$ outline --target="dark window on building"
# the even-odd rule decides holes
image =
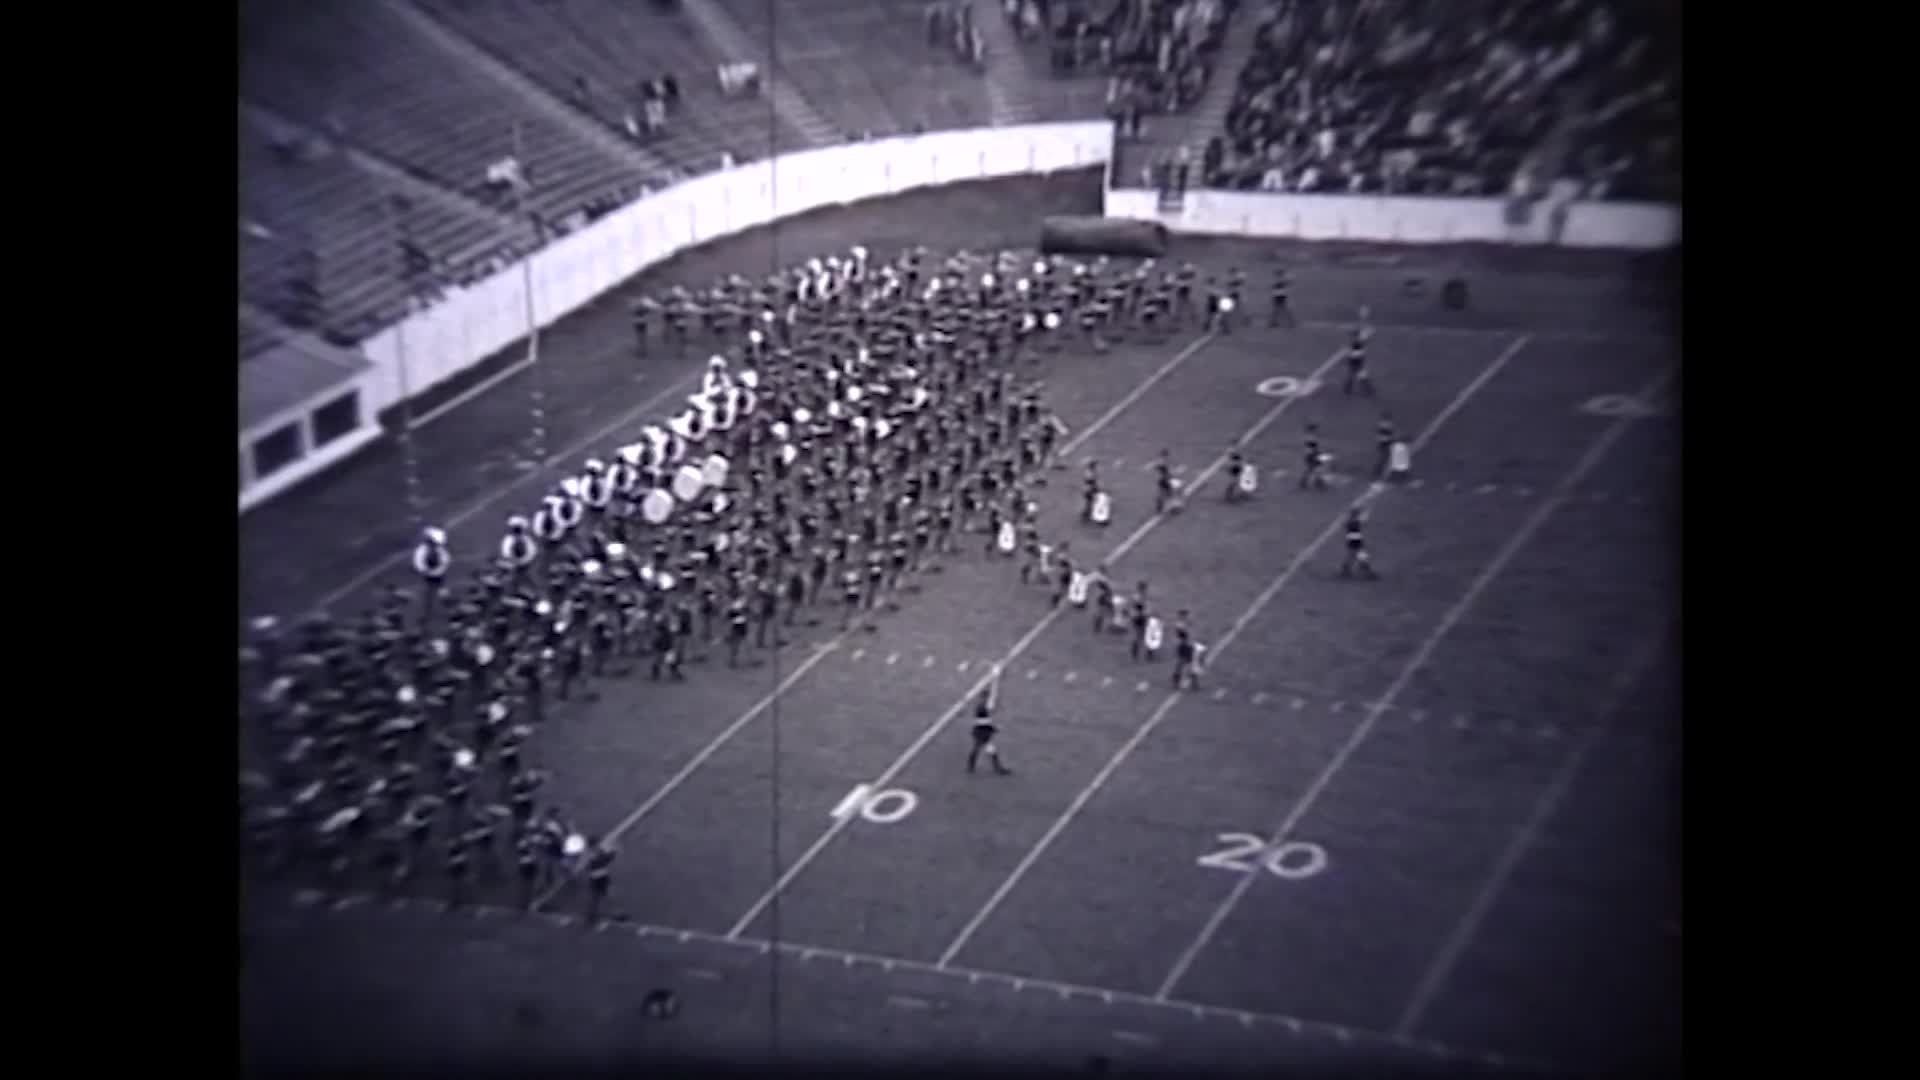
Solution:
[[[295,422],[284,426],[255,441],[253,445],[253,454],[256,478],[263,480],[298,460],[302,455],[299,423]]]
[[[358,393],[355,389],[315,410],[312,415],[313,444],[315,449],[323,447],[352,432],[361,425],[358,407]]]

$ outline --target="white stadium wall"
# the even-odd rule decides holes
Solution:
[[[1640,203],[1570,203],[1557,238],[1554,234],[1554,216],[1544,204],[1535,204],[1519,223],[1510,219],[1507,200],[1313,195],[1187,190],[1178,209],[1160,211],[1157,191],[1111,188],[1105,195],[1105,215],[1161,223],[1176,233],[1413,244],[1471,243],[1649,250],[1673,247],[1680,242],[1680,210],[1676,206]]]
[[[451,294],[438,304],[368,338],[359,346],[374,367],[359,383],[361,432],[275,472],[270,481],[249,484],[243,467],[240,509],[242,513],[364,447],[377,437],[376,416],[403,400],[400,357],[404,348],[406,387],[414,396],[466,370],[525,336],[528,320],[525,282],[532,277],[534,319],[542,328],[579,309],[640,272],[684,250],[785,217],[934,186],[1105,165],[1112,153],[1111,124],[1096,121],[942,132],[804,151],[697,177],[641,199],[533,254],[528,267],[517,265]]]

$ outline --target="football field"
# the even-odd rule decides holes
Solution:
[[[529,753],[578,824],[619,838],[611,923],[590,927],[571,892],[523,913],[504,884],[480,911],[448,916],[438,899],[265,891],[249,899],[248,1033],[261,1060],[570,1054],[601,1063],[645,1053],[1072,1065],[1094,1056],[1160,1067],[1469,1063],[1492,1070],[1613,1068],[1675,1061],[1679,1038],[1678,347],[1620,265],[1463,263],[1476,303],[1457,313],[1406,287],[1436,256],[1197,240],[1175,250],[1205,268],[1248,268],[1252,325],[1095,354],[1073,347],[1042,363],[1049,399],[1069,426],[1067,465],[1042,492],[1042,531],[1190,616],[1212,655],[1199,689],[1173,691],[1170,662],[1132,662],[1127,644],[972,542],[870,631],[823,622],[739,672],[717,657],[676,685],[608,678],[546,725]],[[384,450],[242,522],[244,598],[257,609],[356,603],[391,574],[408,525],[391,452]],[[522,467],[526,391],[522,375],[437,418],[421,437],[421,480],[460,557],[475,558],[536,492]],[[620,312],[610,304],[550,334],[544,377],[568,435],[602,453],[655,417],[698,358],[649,370],[632,361]],[[919,230],[930,247],[1019,241],[1031,218],[979,225],[991,197],[977,189],[860,207],[794,227],[782,262]],[[997,669],[1007,777],[965,772],[967,707]],[[1360,304],[1378,327],[1369,356],[1378,397],[1343,394],[1337,354]],[[1383,490],[1371,483],[1374,426],[1384,408],[1414,448],[1414,479]],[[1378,582],[1341,579],[1341,522],[1365,504]],[[1265,329],[1265,282],[1275,257],[1294,267],[1300,327]],[[1116,498],[1104,529],[1078,521],[1080,462],[1096,459]],[[1297,490],[1303,432],[1313,421],[1334,458],[1331,491]],[[1152,463],[1164,449],[1190,493],[1179,512],[1154,513]],[[1255,499],[1225,503],[1225,455],[1236,447],[1262,471]],[[745,273],[765,272],[750,238],[694,257]],[[640,999],[664,986],[682,999],[676,1019],[647,1020]],[[1078,190],[1058,181],[1036,197],[1069,207]]]

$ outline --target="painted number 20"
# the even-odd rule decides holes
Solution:
[[[1204,867],[1250,873],[1262,868],[1275,875],[1290,880],[1301,880],[1316,875],[1325,869],[1328,861],[1326,852],[1319,845],[1301,841],[1289,841],[1270,846],[1265,838],[1251,833],[1228,832],[1217,834],[1217,842],[1224,845],[1219,851],[1200,857],[1196,862]]]

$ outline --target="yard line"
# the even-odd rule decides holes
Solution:
[[[1018,658],[1067,608],[1054,608],[1036,622],[990,670],[938,718],[872,783],[879,788],[891,780],[963,710],[1007,664]],[[766,907],[786,889],[848,824],[844,819],[831,825],[814,844],[799,856],[733,926],[727,936],[738,937]],[[1111,565],[1168,518],[1163,511],[1146,520],[1101,561]],[[1233,447],[1243,446],[1276,420],[1300,397],[1281,399],[1237,439]],[[1231,452],[1218,457],[1192,481],[1187,490],[1197,490],[1230,459]],[[1336,351],[1307,377],[1309,381],[1321,378],[1340,362],[1345,348]],[[1525,341],[1523,337],[1501,361]]]
[[[1171,692],[1148,718],[1109,759],[955,937],[937,961],[938,968],[949,965],[1107,781],[1171,711],[1184,694]],[[1348,512],[1375,497],[1371,491],[1364,491],[1336,515],[1325,529],[1309,542],[1235,620],[1209,651],[1217,658],[1272,599],[1307,564],[1328,541],[1342,531]],[[1444,424],[1524,347],[1528,339],[1523,337],[1504,350],[1419,433],[1411,446],[1416,452],[1430,441]],[[1296,697],[1296,709],[1304,703]]]
[[[650,814],[742,730],[827,656],[850,632],[843,631],[836,634],[795,667],[766,695],[719,733],[662,786],[629,813],[606,834],[605,840],[612,843]],[[1209,333],[1190,342],[1132,391],[1062,446],[1062,455],[1071,452],[1109,424],[1153,387],[1203,348],[1213,338]],[[557,885],[539,900],[543,905],[560,890]]]
[[[1364,717],[1281,823],[1273,830],[1269,845],[1278,844],[1296,828],[1345,763],[1366,739],[1387,707],[1391,706],[1443,640],[1504,568],[1636,420],[1622,418],[1614,421],[1535,509],[1448,611]],[[1156,992],[1156,998],[1168,997],[1255,880],[1248,874],[1240,878],[1185,952],[1179,957]],[[1660,392],[1674,372],[1667,367],[1640,394],[1649,398]]]
[[[1527,851],[1531,849],[1544,825],[1557,811],[1588,758],[1625,705],[1629,693],[1658,658],[1670,624],[1664,621],[1659,631],[1642,644],[1610,686],[1607,699],[1598,713],[1597,723],[1590,728],[1556,774],[1525,824],[1517,831],[1489,877],[1417,985],[1392,1032],[1398,1038],[1408,1038],[1425,1015],[1449,977]]]

